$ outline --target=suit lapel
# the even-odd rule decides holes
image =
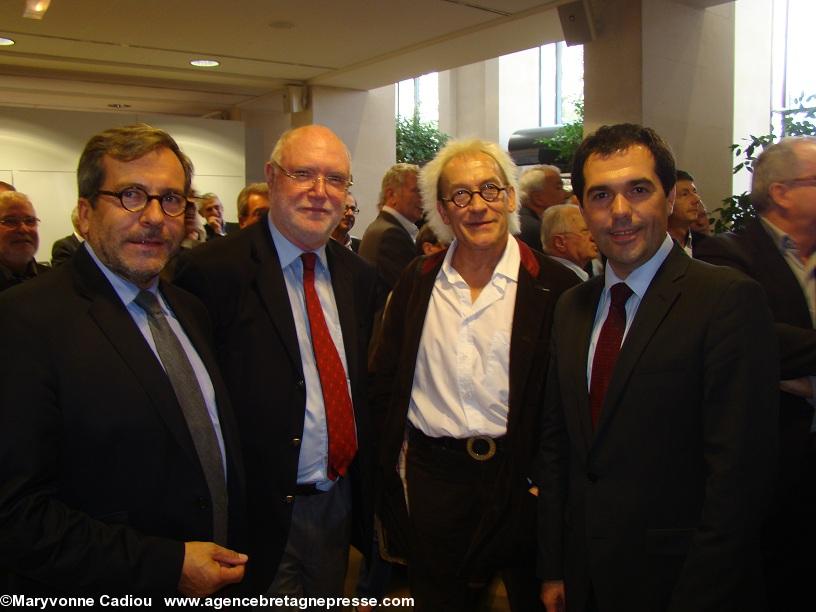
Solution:
[[[676,281],[685,274],[691,259],[675,244],[664,263],[657,272],[639,305],[635,318],[621,348],[607,392],[596,432],[596,437],[601,434],[617,408],[618,403],[635,366],[644,350],[680,294]]]
[[[546,313],[553,308],[553,298],[549,289],[541,285],[538,279],[530,274],[524,266],[520,264],[519,271],[517,293],[514,310],[509,360],[509,398],[508,435],[513,435],[518,422],[529,372],[537,352],[537,346],[540,338],[542,324],[547,317]]]
[[[575,309],[572,318],[574,326],[566,337],[573,339],[575,349],[559,356],[559,359],[571,359],[568,370],[574,374],[573,384],[576,391],[579,424],[584,443],[584,447],[588,452],[593,434],[590,413],[587,379],[588,355],[594,321],[604,284],[604,277],[601,275],[588,280],[576,290],[586,293],[571,302]]]
[[[199,462],[188,429],[171,384],[158,360],[118,296],[85,249],[81,248],[73,259],[75,285],[79,294],[85,296],[90,302],[88,313],[130,369],[133,375],[148,396],[168,428],[193,461]]]
[[[358,329],[355,304],[354,287],[354,280],[347,266],[338,265],[338,257],[334,251],[338,244],[329,242],[326,247],[327,259],[331,277],[332,286],[341,327],[349,379],[353,381],[358,380],[357,363]]]
[[[277,253],[266,223],[258,223],[246,231],[254,231],[252,246],[252,257],[257,266],[255,281],[259,297],[271,320],[276,329],[295,371],[302,372],[302,365],[294,320],[285,281]]]

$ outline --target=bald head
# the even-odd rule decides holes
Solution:
[[[22,273],[33,259],[39,245],[38,228],[38,220],[32,204],[25,194],[14,191],[0,192],[0,263],[15,273]]]

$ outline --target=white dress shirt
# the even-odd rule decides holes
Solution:
[[[585,281],[589,279],[589,274],[575,263],[570,260],[556,256],[550,255],[549,257],[555,261],[563,265],[568,268],[572,271],[578,276],[581,281]]]
[[[605,265],[605,282],[595,317],[588,356],[586,377],[588,390],[590,388],[593,358],[601,329],[607,317],[611,302],[610,295],[610,288],[620,282],[625,282],[633,292],[625,304],[626,318],[626,324],[621,343],[622,347],[627,336],[640,304],[648,289],[655,275],[673,248],[674,240],[666,233],[666,238],[653,256],[646,262],[631,272],[624,281],[616,275],[611,265]]]
[[[400,224],[409,234],[412,240],[415,240],[419,230],[415,224],[395,209],[391,207],[384,205],[381,210],[385,211],[395,217]]]
[[[268,217],[268,224],[278,256],[285,281],[296,329],[300,355],[306,387],[306,407],[303,436],[300,447],[297,484],[316,484],[319,489],[328,490],[334,483],[328,479],[328,434],[322,389],[313,349],[303,287],[303,267],[300,255],[305,252],[284,237]],[[317,256],[315,268],[315,286],[327,326],[344,368],[350,397],[351,393],[347,362],[339,316],[331,282],[331,278],[327,263],[325,244],[314,252]],[[270,409],[274,409],[274,397],[270,397]]]
[[[428,436],[463,438],[479,435],[498,437],[506,434],[509,405],[509,352],[520,265],[520,252],[516,240],[508,239],[506,248],[488,283],[473,303],[469,286],[451,264],[457,245],[455,240],[449,248],[433,287],[419,347],[408,414],[408,422]]]

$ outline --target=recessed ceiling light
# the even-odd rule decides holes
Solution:
[[[0,46],[10,46],[15,44],[15,40],[8,38],[0,37]]]
[[[216,60],[208,59],[195,59],[190,61],[190,64],[197,67],[216,67],[220,66],[220,62]]]
[[[38,20],[42,20],[49,7],[51,0],[26,0],[23,17]]]
[[[119,110],[120,109],[124,109],[131,108],[131,105],[122,103],[111,103],[106,106]]]

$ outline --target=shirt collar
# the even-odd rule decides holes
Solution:
[[[491,283],[496,284],[505,284],[501,280],[516,282],[518,281],[518,273],[521,262],[521,258],[518,243],[514,238],[508,235],[507,243],[500,259],[495,266],[491,279]],[[447,251],[440,271],[449,283],[454,284],[462,279],[461,275],[454,269],[451,262],[456,249],[458,246],[458,241],[454,239]]]
[[[773,238],[776,245],[780,252],[784,255],[786,251],[791,251],[798,259],[798,248],[794,239],[780,228],[764,217],[760,216],[760,220],[764,225]]]
[[[568,268],[578,275],[581,280],[584,281],[588,280],[589,276],[587,272],[572,261],[564,258],[554,256],[550,255],[551,259],[555,260]]]
[[[615,273],[611,265],[605,265],[605,280],[604,293],[608,292],[611,287],[620,282],[625,282],[634,293],[641,299],[643,298],[659,268],[664,262],[673,248],[674,242],[670,235],[666,234],[664,241],[653,256],[646,262],[631,272],[625,280],[619,278]]]
[[[278,229],[272,221],[271,216],[267,216],[268,226],[280,261],[281,269],[285,269],[302,254],[308,252],[298,247],[289,241]],[[314,251],[324,268],[328,270],[325,242],[320,248]]]
[[[410,235],[414,240],[419,230],[416,225],[395,209],[386,205],[383,205],[382,210],[394,216],[400,224]]]
[[[110,283],[114,290],[125,305],[131,304],[141,290],[138,286],[115,273],[106,266],[98,257],[95,253],[89,242],[85,241],[84,245],[92,259]],[[158,293],[157,289],[158,285],[158,277],[153,280],[148,290],[154,293]]]

